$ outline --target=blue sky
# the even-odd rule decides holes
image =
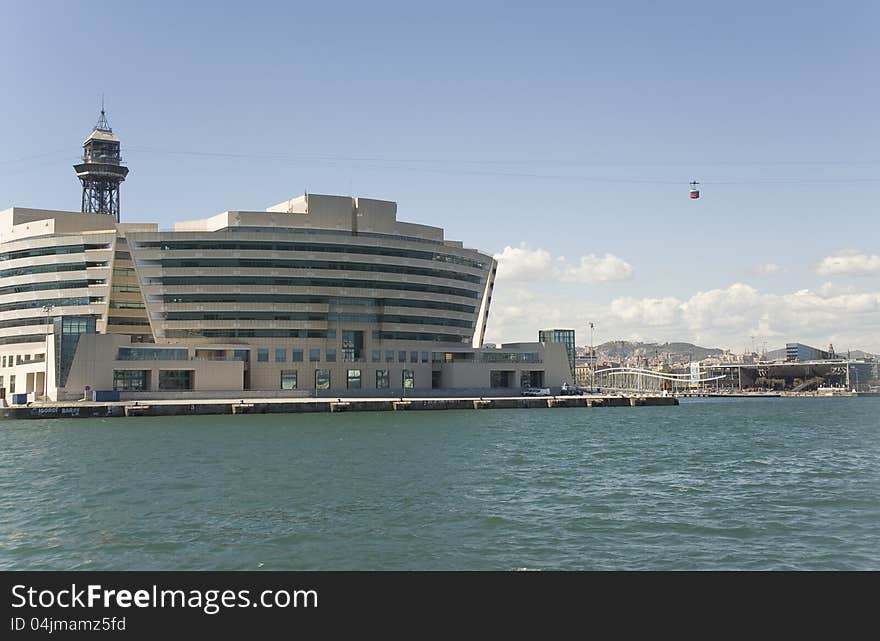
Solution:
[[[543,325],[577,327],[596,322],[596,339],[691,340],[741,351],[752,341],[776,346],[790,340],[880,351],[880,167],[878,2],[326,3],[2,2],[3,52],[0,63],[5,99],[0,101],[0,204],[76,210],[80,189],[71,167],[96,118],[102,91],[131,172],[123,188],[123,219],[170,224],[231,209],[260,209],[302,192],[343,193],[397,200],[400,219],[444,226],[449,237],[502,257],[487,340],[534,340]],[[688,181],[702,182],[702,199],[687,199]]]

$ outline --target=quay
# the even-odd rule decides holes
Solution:
[[[670,396],[639,396],[591,395],[585,396],[521,397],[377,398],[306,398],[228,399],[189,399],[107,402],[76,401],[53,403],[33,403],[28,405],[3,407],[0,411],[0,418],[9,419],[81,418],[149,416],[218,415],[376,411],[473,410],[496,409],[514,409],[673,406],[679,404],[678,399]]]

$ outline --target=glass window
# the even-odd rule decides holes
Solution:
[[[326,362],[336,362],[336,350],[335,348],[331,348],[326,350],[325,356]]]
[[[372,350],[371,357],[372,362],[377,363],[381,361],[381,350]]]
[[[303,350],[292,349],[291,352],[291,362],[303,362]]]
[[[428,363],[429,361],[429,352],[425,351],[421,352],[421,362],[424,363]]]
[[[398,351],[398,362],[403,363],[407,362],[406,361],[406,351],[400,350],[402,351]]]
[[[268,362],[269,358],[269,350],[261,348],[262,349],[258,349],[258,362]]]
[[[411,351],[410,354],[410,362],[413,363],[418,363],[419,361],[419,352],[417,351]]]
[[[334,329],[330,329],[326,330],[326,338],[331,339],[335,339],[336,337],[336,330]]]
[[[342,332],[342,340],[343,362],[354,362],[359,361],[363,358],[364,350],[364,331],[347,330]]]
[[[113,375],[113,390],[122,391],[149,391],[149,370],[114,370]]]
[[[347,369],[347,389],[361,389],[361,369]]]
[[[376,388],[378,389],[389,388],[389,370],[385,369],[381,369],[376,371]]]
[[[281,390],[288,390],[297,389],[297,370],[281,370]]]
[[[142,360],[189,360],[189,351],[185,349],[157,348],[143,348],[145,349],[121,347],[117,353],[117,360],[125,361]]]
[[[315,372],[315,389],[330,389],[330,369],[317,369]]]
[[[11,374],[10,379],[9,386],[9,390],[8,390],[10,394],[15,393],[16,385],[16,376]]]
[[[311,349],[309,350],[310,362],[316,362],[320,361],[320,349]]]
[[[159,370],[159,382],[158,389],[171,391],[178,390],[192,390],[194,387],[194,370]]]
[[[286,362],[287,353],[286,349],[275,349],[275,362]]]
[[[405,389],[412,389],[414,386],[414,370],[404,369],[402,375],[402,384]]]
[[[394,354],[393,350],[386,350],[385,353],[385,362],[393,362],[394,358]]]

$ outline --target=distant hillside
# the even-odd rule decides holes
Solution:
[[[693,360],[701,360],[710,356],[719,356],[725,352],[719,348],[707,348],[684,342],[650,343],[627,341],[610,341],[596,347],[597,354],[611,360],[620,361],[636,356],[647,356],[652,357],[656,354],[668,354],[674,356],[685,356]]]

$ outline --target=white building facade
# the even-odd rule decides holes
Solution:
[[[0,386],[7,396],[29,393],[31,401],[82,398],[97,390],[116,391],[128,398],[233,394],[384,396],[462,391],[517,391],[523,387],[555,387],[572,380],[564,345],[535,343],[482,348],[497,267],[493,257],[444,238],[443,229],[397,221],[397,203],[370,199],[308,194],[260,211],[235,211],[176,224],[173,231],[160,231],[156,224],[124,224],[105,214],[13,208],[0,212]]]

